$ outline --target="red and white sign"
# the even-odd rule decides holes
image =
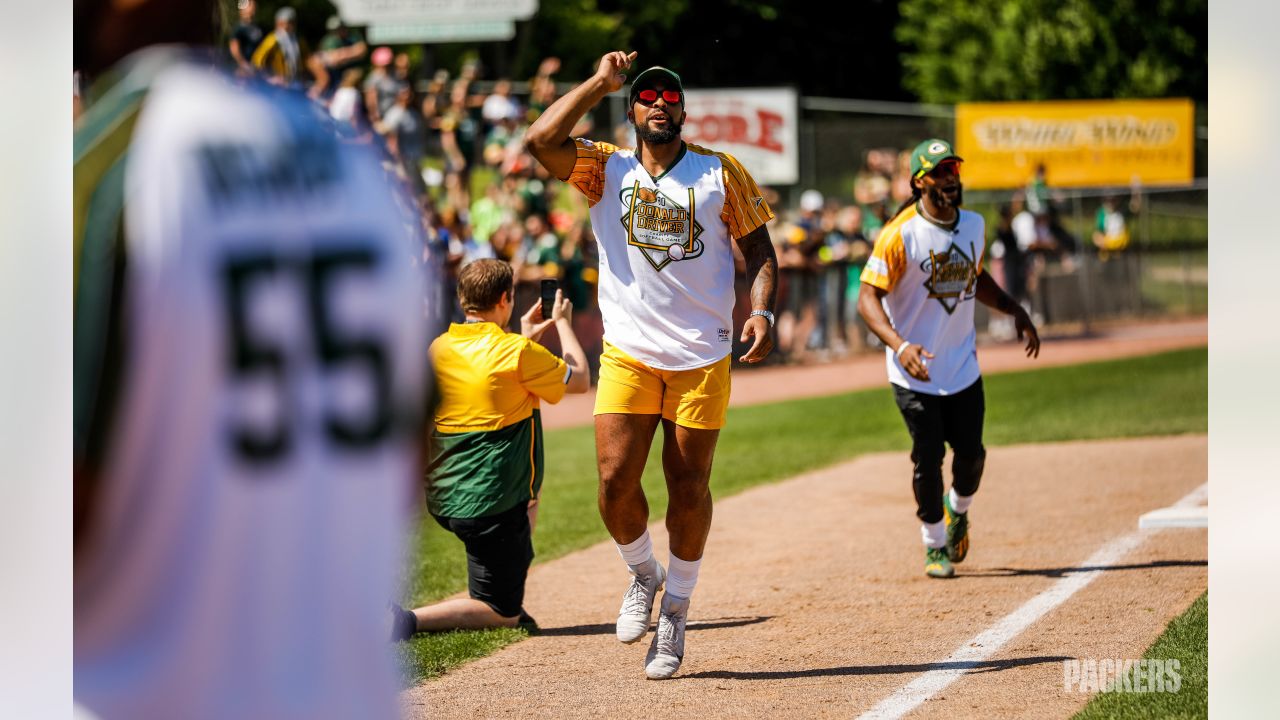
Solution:
[[[758,183],[770,185],[789,185],[799,182],[798,98],[796,90],[788,88],[743,88],[739,89],[693,89],[686,92],[685,110],[687,115],[682,134],[685,141],[717,151],[730,153],[748,170]]]

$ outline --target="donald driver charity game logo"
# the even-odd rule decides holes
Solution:
[[[624,188],[620,194],[621,203],[626,212],[620,220],[627,233],[627,244],[638,247],[643,255],[658,272],[671,262],[695,259],[703,253],[704,245],[700,238],[704,228],[696,221],[694,190],[689,187],[687,205],[683,206],[658,190],[641,186],[637,180],[631,188]]]
[[[929,291],[929,297],[939,301],[948,314],[952,314],[960,302],[973,298],[976,292],[977,267],[974,259],[976,254],[971,243],[968,255],[954,243],[947,250],[937,253],[930,251],[929,258],[921,262],[921,269],[929,275],[923,286]]]

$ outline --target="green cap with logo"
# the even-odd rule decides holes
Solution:
[[[951,144],[942,139],[933,138],[924,141],[917,145],[912,152],[910,163],[911,178],[918,178],[930,172],[941,162],[948,159],[954,159],[963,163],[963,159],[954,153]]]
[[[659,66],[653,66],[641,72],[633,79],[629,93],[629,101],[633,103],[638,92],[647,87],[657,80],[662,79],[666,80],[667,89],[675,90],[683,93],[682,82],[678,74],[667,68]]]

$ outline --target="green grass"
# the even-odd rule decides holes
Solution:
[[[987,413],[983,440],[990,445],[1207,432],[1207,349],[1201,348],[1130,359],[986,376]],[[717,498],[873,452],[909,450],[909,439],[887,383],[883,388],[812,399],[730,409],[727,426],[719,439],[711,485]],[[538,527],[534,537],[538,563],[608,539],[596,509],[596,471],[592,428],[586,427],[546,432],[546,472]],[[466,573],[461,542],[427,518],[420,531],[415,560],[409,572],[408,600],[421,605],[466,589]],[[435,676],[451,665],[435,658],[454,651],[459,642],[453,635],[422,635],[407,643],[404,656],[410,681]],[[643,479],[652,519],[665,514],[666,496],[661,473],[659,431]],[[459,633],[476,636],[477,647],[496,648],[521,636],[518,631]],[[537,607],[528,609],[537,618]]]
[[[1201,718],[1208,718],[1207,638],[1208,629],[1207,592],[1180,616],[1172,621],[1164,632],[1144,655],[1145,659],[1178,660],[1180,664],[1181,685],[1177,693],[1117,693],[1105,692],[1097,695],[1073,720],[1127,720]]]
[[[527,637],[526,631],[519,629],[496,629],[483,631],[455,631],[425,636],[401,645],[400,652],[406,683],[411,684],[421,679],[438,676],[469,661],[485,656],[504,646]]]

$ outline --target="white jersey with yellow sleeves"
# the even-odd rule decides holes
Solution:
[[[735,299],[732,241],[749,234],[775,216],[752,177],[732,156],[687,144],[667,172],[653,178],[640,163],[634,150],[577,138],[577,162],[566,180],[588,197],[593,228],[600,248],[599,302],[604,322],[604,338],[624,352],[651,367],[666,370],[692,369],[715,363],[731,353],[733,341],[732,311]]]
[[[93,478],[92,518],[76,557],[74,593],[74,698],[99,718],[292,719],[398,718],[400,680],[387,633],[387,602],[395,597],[417,483],[431,331],[419,308],[434,286],[432,276],[410,263],[415,237],[374,152],[339,140],[303,95],[236,78],[177,46],[155,46],[122,61],[120,78],[81,116],[76,133],[76,399],[94,402],[76,421],[77,460]]]
[[[929,382],[921,381],[910,376],[901,366],[893,348],[886,348],[886,364],[890,383],[919,392],[936,395],[950,395],[965,389],[979,378],[973,316],[977,277],[981,273],[984,256],[984,219],[980,214],[960,209],[958,223],[950,230],[926,220],[913,205],[903,211],[881,230],[861,276],[861,281],[887,291],[882,304],[894,328],[902,337],[934,354],[935,358],[928,361]]]

